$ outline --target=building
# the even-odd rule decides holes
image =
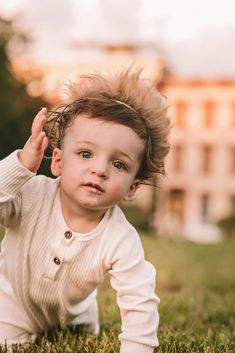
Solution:
[[[152,223],[159,233],[172,236],[179,236],[198,241],[215,241],[220,239],[220,232],[216,225],[217,220],[235,211],[235,80],[213,81],[188,81],[180,79],[165,78],[163,60],[156,56],[156,48],[150,45],[120,45],[95,47],[94,43],[74,43],[78,48],[78,59],[73,63],[36,66],[19,59],[13,63],[13,69],[19,78],[28,82],[28,89],[30,94],[35,96],[43,94],[50,104],[57,104],[61,100],[63,91],[62,87],[67,78],[74,80],[80,74],[91,72],[110,72],[133,65],[137,67],[144,67],[143,76],[151,78],[167,97],[169,109],[169,116],[172,122],[171,143],[172,147],[166,162],[167,177],[162,178],[162,188],[154,190],[150,187],[142,187],[135,202],[151,215]]]
[[[155,219],[155,225],[160,233],[175,236],[181,236],[198,241],[216,241],[220,239],[220,233],[216,223],[219,219],[235,211],[235,80],[217,81],[187,81],[171,79],[165,82],[164,90],[168,100],[170,118],[172,122],[171,143],[172,147],[166,162],[167,177],[162,179],[162,189],[158,193],[158,207]]]
[[[66,85],[77,80],[78,76],[90,73],[103,73],[107,74],[120,71],[131,67],[134,69],[143,69],[142,76],[152,80],[157,84],[162,81],[162,77],[164,64],[162,57],[156,54],[156,47],[151,43],[128,44],[108,45],[91,42],[75,42],[71,44],[72,49],[77,49],[77,55],[76,59],[66,61],[44,62],[39,63],[23,57],[17,56],[11,60],[12,70],[18,79],[26,83],[27,90],[30,95],[36,97],[41,96],[52,105],[56,105],[60,103],[66,95]]]

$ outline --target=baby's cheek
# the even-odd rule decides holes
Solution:
[[[129,190],[129,183],[126,183],[125,179],[124,181],[113,183],[112,188],[112,195],[118,197],[116,198],[120,197],[121,198],[126,195],[126,194]]]

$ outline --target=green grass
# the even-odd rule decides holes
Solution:
[[[157,267],[157,292],[161,299],[159,308],[160,314],[160,325],[158,333],[161,346],[154,351],[160,353],[197,353],[201,352],[210,353],[235,353],[235,243],[229,242],[208,245],[196,244],[185,241],[158,239],[144,234],[142,238],[147,259]],[[16,347],[15,352],[56,353],[62,352],[67,353],[114,353],[119,352],[118,334],[120,330],[120,322],[119,313],[115,303],[115,294],[109,285],[108,276],[99,291],[99,301],[101,321],[101,334],[96,338],[83,332],[77,336],[66,330],[54,331],[53,338],[43,337],[37,345],[28,347]]]

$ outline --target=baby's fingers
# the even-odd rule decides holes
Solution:
[[[47,109],[46,108],[42,108],[36,116],[33,121],[32,126],[31,132],[32,132],[31,140],[34,141],[36,141],[42,131],[43,125],[45,124],[46,120]]]
[[[42,141],[41,147],[43,152],[46,150],[49,144],[49,140],[46,135],[45,135]]]
[[[47,147],[48,143],[48,139],[44,131],[40,131],[36,138],[33,138],[33,136],[31,136],[30,142],[33,147],[38,151],[44,151]]]

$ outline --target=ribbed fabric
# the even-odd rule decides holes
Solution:
[[[133,342],[126,341],[122,341],[121,344],[121,346],[120,353],[151,353],[153,352],[153,348],[151,347],[138,344],[137,344]]]
[[[106,212],[101,222],[92,232],[84,234],[74,233],[66,224],[62,214],[59,193],[59,179],[53,179],[42,176],[36,176],[21,165],[17,157],[17,151],[0,162],[0,223],[6,227],[6,235],[2,244],[0,259],[0,324],[1,329],[1,322],[20,327],[23,320],[25,330],[33,334],[43,331],[57,324],[66,325],[79,323],[82,316],[93,304],[96,300],[96,289],[102,282],[105,274],[109,272],[111,276],[111,285],[117,292],[117,302],[120,309],[122,324],[122,331],[119,337],[121,341],[121,353],[150,353],[158,343],[156,332],[159,318],[157,308],[160,299],[154,294],[155,284],[155,271],[152,265],[144,259],[143,249],[137,232],[128,222],[118,206]],[[4,307],[4,301],[6,297],[11,301],[12,315]]]

